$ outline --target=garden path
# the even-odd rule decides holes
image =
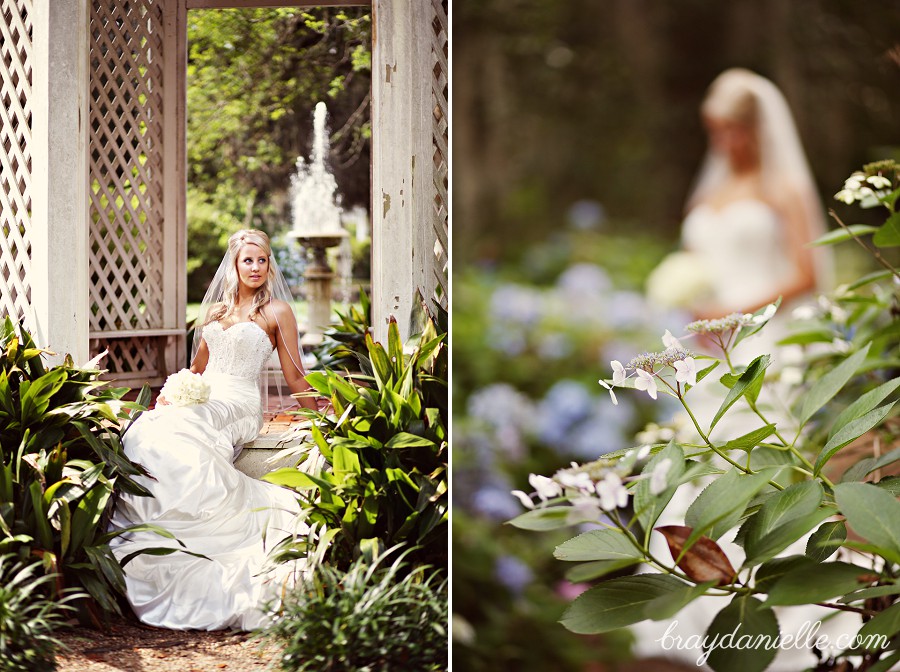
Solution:
[[[58,672],[215,672],[222,670],[229,672],[257,672],[272,668],[278,654],[272,648],[262,651],[259,644],[246,633],[183,631],[176,631],[146,626],[130,619],[111,626],[105,631],[83,628],[76,628],[60,632],[58,637],[70,651],[57,656]]]

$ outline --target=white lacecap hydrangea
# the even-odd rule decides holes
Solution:
[[[209,400],[210,388],[201,375],[193,373],[187,369],[182,369],[168,377],[159,394],[175,406],[185,406],[204,403]]]

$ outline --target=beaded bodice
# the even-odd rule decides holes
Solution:
[[[204,327],[203,336],[209,350],[209,359],[205,371],[225,373],[249,379],[256,380],[274,349],[267,333],[256,322],[239,322],[227,328],[222,327],[221,322],[212,322]]]

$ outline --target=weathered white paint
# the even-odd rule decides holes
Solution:
[[[186,197],[187,172],[186,145],[187,13],[185,0],[169,0],[164,9],[164,26],[163,49],[165,57],[163,82],[164,156],[164,186],[163,257],[165,261],[163,268],[163,328],[179,330],[177,335],[165,341],[165,371],[169,373],[179,370],[186,365],[187,243]]]
[[[77,363],[88,360],[88,206],[87,115],[88,69],[88,13],[86,0],[35,0],[33,18],[33,89],[31,106],[33,115],[32,174],[32,261],[30,275],[36,341],[58,353],[57,361],[70,352]]]
[[[424,286],[425,260],[416,257],[423,228],[430,228],[432,220],[430,200],[432,196],[431,171],[432,152],[430,51],[431,47],[430,6],[420,0],[374,0],[373,7],[372,105],[372,321],[376,340],[386,340],[388,320],[393,317],[397,320],[403,337],[407,337],[412,330],[411,317],[417,298],[416,287]]]

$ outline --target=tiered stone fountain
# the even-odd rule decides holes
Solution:
[[[341,209],[336,196],[337,185],[333,175],[326,166],[326,159],[329,153],[329,145],[326,123],[327,109],[322,101],[315,106],[312,151],[308,163],[302,156],[297,159],[297,172],[292,179],[291,195],[293,224],[289,236],[295,238],[310,254],[311,262],[304,274],[307,301],[309,306],[308,327],[302,341],[303,345],[313,345],[321,342],[324,329],[331,323],[332,286],[334,273],[327,259],[327,248],[338,246],[349,235],[341,223]]]

